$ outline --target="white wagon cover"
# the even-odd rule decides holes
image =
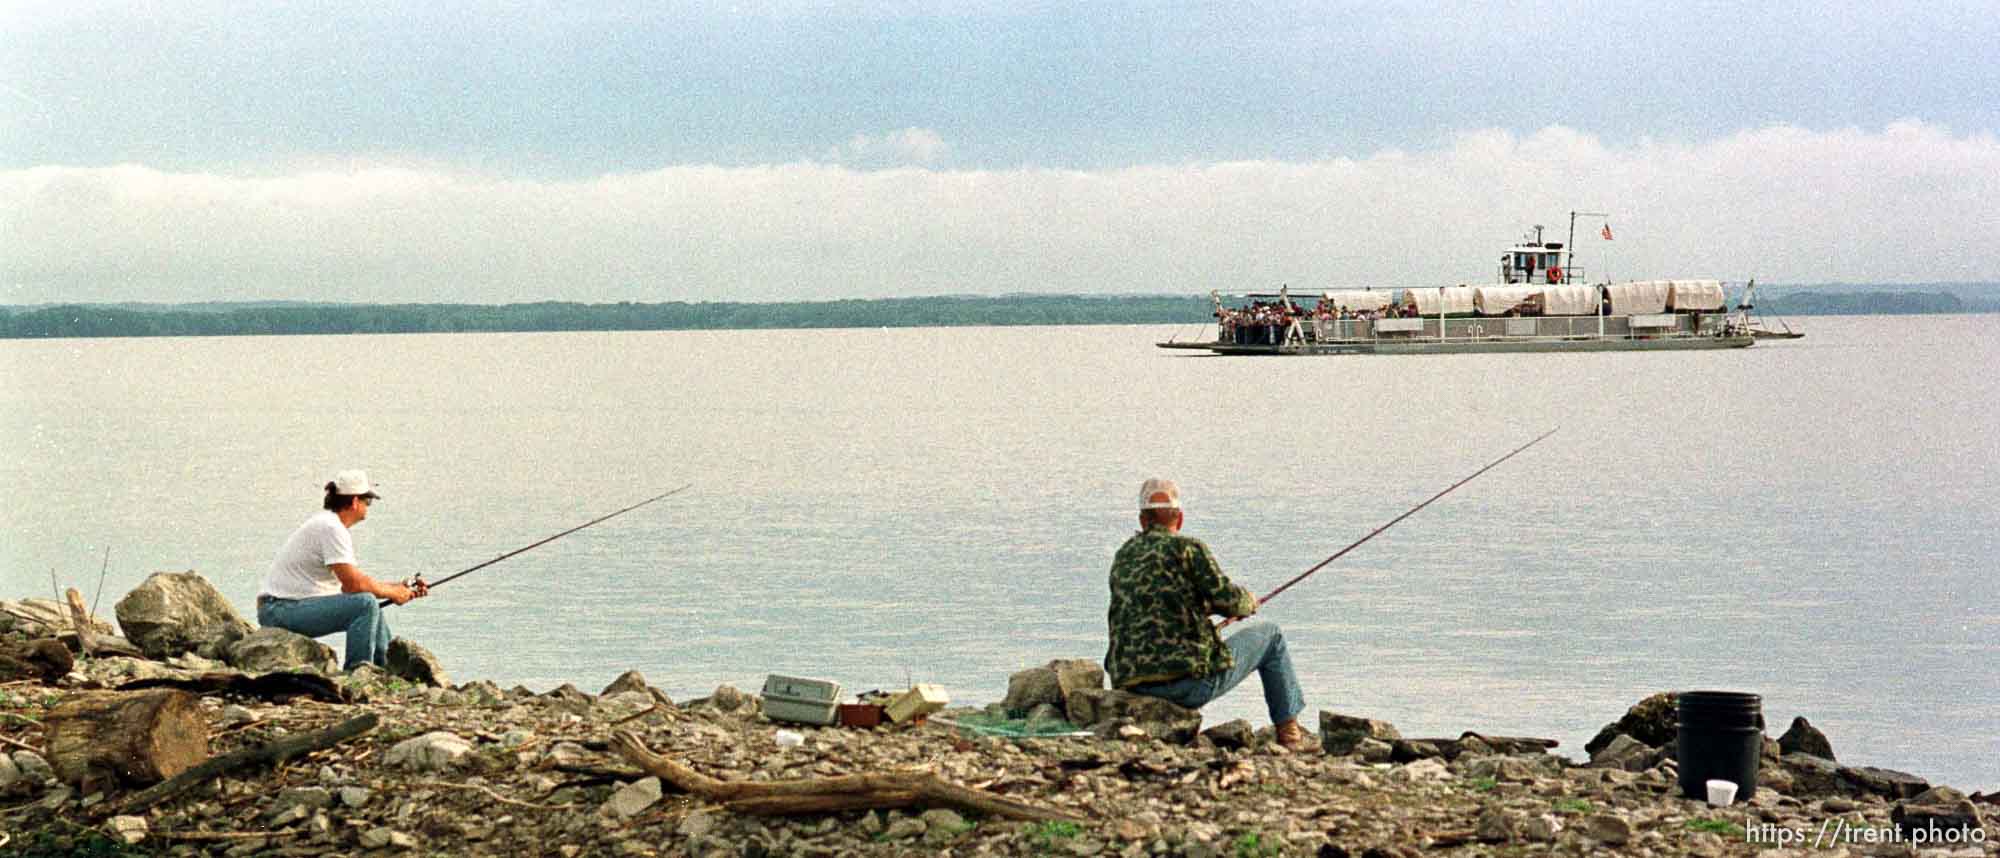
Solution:
[[[1478,314],[1492,316],[1503,315],[1541,294],[1543,287],[1531,286],[1484,286],[1475,288],[1475,304]]]
[[[1671,308],[1681,311],[1702,311],[1723,310],[1726,305],[1726,298],[1722,284],[1716,280],[1675,280],[1670,282],[1668,303]]]
[[[1401,297],[1403,303],[1415,303],[1420,314],[1426,316],[1438,316],[1441,301],[1445,314],[1468,314],[1475,311],[1475,289],[1467,287],[1453,287],[1439,288],[1431,287],[1406,289]]]
[[[1633,281],[1611,284],[1604,287],[1611,304],[1611,312],[1615,315],[1639,315],[1663,313],[1667,310],[1671,281],[1661,280]]]
[[[1582,285],[1552,285],[1543,288],[1544,304],[1543,309],[1544,315],[1595,315],[1599,312],[1600,296],[1598,287]]]
[[[1331,307],[1344,308],[1349,311],[1372,310],[1382,310],[1392,305],[1393,295],[1392,290],[1340,290],[1325,292],[1323,296]]]

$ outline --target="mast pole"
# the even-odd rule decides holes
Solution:
[[[1564,248],[1566,255],[1566,261],[1573,264],[1575,224],[1578,213],[1573,209],[1570,213],[1568,234],[1568,238]],[[1571,265],[1565,265],[1564,270],[1566,274],[1570,269]]]
[[[1572,266],[1565,266],[1566,275],[1574,264],[1574,247],[1575,223],[1578,216],[1609,217],[1608,213],[1588,212],[1583,212],[1572,210],[1570,214],[1569,239],[1564,249],[1567,260]],[[1598,323],[1598,336],[1601,341],[1605,335],[1605,317],[1604,306],[1605,296],[1601,291],[1597,309]]]

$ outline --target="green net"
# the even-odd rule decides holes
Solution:
[[[983,713],[964,713],[947,718],[933,718],[933,720],[948,724],[964,732],[978,735],[1023,738],[1092,735],[1087,731],[1062,719],[1043,719],[1009,718]]]

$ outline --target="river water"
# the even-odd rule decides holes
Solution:
[[[456,678],[595,690],[629,667],[680,699],[726,682],[754,690],[771,671],[837,679],[849,693],[931,680],[963,703],[999,700],[1010,672],[1058,657],[1102,658],[1108,559],[1134,527],[1136,487],[1151,474],[1180,481],[1190,533],[1206,540],[1237,581],[1260,594],[1546,429],[1559,433],[1370,542],[1265,607],[1289,638],[1310,706],[1392,720],[1407,736],[1478,732],[1556,737],[1569,754],[1648,692],[1699,687],[1761,692],[1773,736],[1800,714],[1828,733],[1843,761],[1899,768],[1966,789],[2000,788],[2000,592],[1992,577],[2000,534],[1995,316],[1813,318],[1804,340],[1709,353],[1221,358],[1153,350],[1161,326],[0,341],[0,596],[47,596],[50,574],[91,594],[109,548],[103,611],[152,570],[201,570],[247,613],[268,561],[337,468],[366,467],[387,496],[354,532],[363,568],[381,577],[441,576],[684,483],[688,492],[476,573],[392,614],[395,629],[436,651]],[[1262,718],[1260,694],[1247,687],[1209,708],[1209,719]]]

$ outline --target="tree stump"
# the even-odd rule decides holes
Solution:
[[[69,696],[44,716],[45,744],[51,766],[62,781],[82,785],[113,779],[129,785],[143,786],[169,778],[205,760],[209,754],[209,733],[196,696],[176,689],[135,692],[84,692]]]

